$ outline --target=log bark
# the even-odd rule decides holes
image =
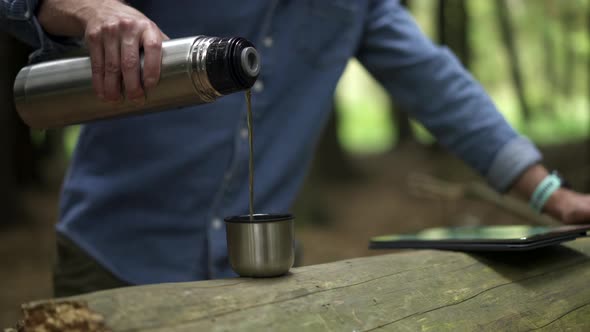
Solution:
[[[586,286],[590,278],[590,239],[579,239],[564,245],[520,253],[471,254],[428,250],[383,255],[292,269],[289,275],[277,278],[257,279],[244,278],[132,287],[99,292],[70,298],[27,304],[28,308],[49,303],[85,303],[113,331],[370,331],[377,330],[400,331],[546,331],[559,330],[588,331],[590,327],[590,287]]]

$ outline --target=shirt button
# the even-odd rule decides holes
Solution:
[[[249,137],[249,133],[247,128],[242,128],[240,131],[240,135],[242,139],[247,139]]]
[[[211,225],[214,230],[218,230],[222,228],[223,224],[221,220],[218,218],[214,218],[212,221]]]
[[[264,90],[264,86],[262,82],[262,81],[259,80],[255,82],[252,89],[254,92],[259,93],[263,91]]]
[[[274,42],[272,37],[268,36],[263,39],[263,45],[268,48],[272,47]]]

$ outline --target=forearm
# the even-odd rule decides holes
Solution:
[[[528,201],[535,190],[548,173],[540,164],[541,154],[529,140],[517,134],[504,119],[481,87],[446,49],[438,48],[424,36],[411,17],[396,1],[384,0],[375,0],[370,3],[370,12],[366,20],[365,33],[357,57],[365,66],[384,86],[401,106],[430,130],[439,141],[485,177],[490,185],[500,192],[512,189]],[[583,195],[560,187],[550,197],[544,206],[544,211],[567,223],[590,222],[590,195]]]
[[[425,37],[408,13],[395,1],[380,0],[372,2],[371,13],[366,22],[365,35],[357,56],[365,66],[383,85],[401,107],[422,124],[437,138],[439,143],[447,148],[487,179],[496,190],[504,192],[525,169],[541,160],[540,154],[530,142],[517,134],[504,119],[483,89],[461,65],[448,49],[438,47]]]
[[[19,40],[34,48],[34,51],[29,58],[31,62],[36,62],[53,58],[80,46],[80,39],[65,37],[57,37],[47,33],[44,29],[39,21],[37,16],[41,2],[37,0],[5,0],[0,2],[0,29],[10,34]]]
[[[80,37],[84,35],[84,24],[82,20],[82,13],[88,10],[88,1],[56,0],[43,0],[38,11],[38,19],[44,30],[53,35],[59,36]]]

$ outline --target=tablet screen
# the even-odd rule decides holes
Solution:
[[[574,230],[580,228],[577,226],[561,226],[557,227],[543,226],[515,225],[497,226],[474,226],[452,227],[443,227],[426,229],[415,234],[399,234],[380,236],[372,238],[372,242],[382,242],[410,240],[426,241],[433,240],[521,240],[525,241],[534,236],[548,233]]]

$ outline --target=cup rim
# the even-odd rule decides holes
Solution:
[[[250,214],[226,217],[224,221],[228,223],[267,223],[283,221],[290,220],[294,220],[294,215],[286,213],[284,214],[276,214],[271,213],[267,214],[254,214],[254,221],[250,222]]]

